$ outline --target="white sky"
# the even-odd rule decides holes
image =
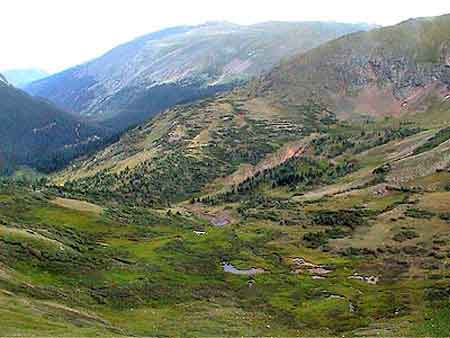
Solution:
[[[188,24],[198,24],[207,21],[224,20],[241,24],[248,24],[272,20],[293,21],[319,20],[324,21],[355,22],[364,22],[390,25],[412,17],[441,15],[450,12],[450,0],[272,0],[87,0],[0,0],[0,29],[1,35],[0,70],[15,68],[36,67],[51,71],[57,71],[81,63],[97,56],[117,45],[138,36],[169,26]]]

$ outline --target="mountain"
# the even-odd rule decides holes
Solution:
[[[282,105],[296,105],[311,99],[324,103],[340,117],[347,118],[353,115],[386,116],[397,116],[410,112],[425,111],[433,97],[443,101],[449,93],[450,77],[450,52],[449,48],[450,16],[446,15],[441,17],[410,20],[395,26],[346,36],[324,45],[310,52],[284,63],[272,72],[262,81],[256,84],[255,95],[278,98],[283,97]]]
[[[15,165],[29,165],[42,170],[48,171],[60,168],[75,156],[99,144],[108,133],[102,128],[92,126],[63,111],[45,100],[34,98],[6,82],[5,77],[0,76],[0,168],[3,173],[11,172]]]
[[[49,76],[50,74],[46,71],[39,69],[31,68],[29,69],[18,69],[4,70],[3,73],[10,83],[14,85],[15,87],[22,88],[31,83]]]
[[[89,192],[103,199],[121,201],[130,197],[145,204],[163,204],[186,199],[193,195],[202,195],[239,184],[261,171],[281,164],[296,154],[301,153],[306,145],[318,138],[334,140],[336,148],[345,153],[346,147],[364,149],[405,136],[426,126],[445,126],[450,100],[450,73],[448,47],[450,32],[450,15],[441,17],[411,20],[392,27],[382,28],[373,31],[351,34],[328,43],[283,63],[268,74],[242,88],[193,104],[179,106],[165,112],[153,120],[125,134],[120,141],[89,158],[78,162],[57,176],[56,182],[69,184],[73,188]],[[407,128],[385,125],[376,131],[371,127],[360,127],[358,122],[376,123],[378,117],[396,117],[405,123],[415,118],[417,123]],[[335,134],[349,132],[349,138],[346,142]],[[446,156],[441,164],[445,168]]]
[[[231,92],[172,108],[122,135],[119,141],[48,178],[50,182],[0,177],[0,314],[3,336],[163,336],[212,337],[233,336],[282,337],[446,337],[450,331],[450,95],[446,93],[448,16],[410,21],[373,32],[353,34],[285,62],[265,76]],[[363,98],[365,92],[386,94],[371,96],[370,106]],[[413,91],[419,93],[417,100],[407,99]]]
[[[193,100],[225,90],[254,76],[264,73],[285,58],[310,49],[345,34],[371,28],[364,24],[347,24],[314,22],[292,23],[272,22],[249,26],[241,26],[224,22],[213,22],[198,26],[184,26],[167,29],[138,38],[115,48],[99,58],[31,84],[25,88],[30,94],[46,98],[69,111],[118,129],[123,129],[130,125],[143,121],[159,112],[176,104]]]

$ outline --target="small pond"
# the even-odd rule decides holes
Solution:
[[[222,263],[222,264],[224,272],[230,273],[238,275],[253,275],[261,273],[264,273],[265,271],[266,270],[258,268],[244,269],[238,269],[231,264],[229,263],[224,263],[226,262]]]

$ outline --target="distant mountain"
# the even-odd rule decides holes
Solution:
[[[221,22],[214,22],[198,26],[184,26],[167,29],[141,37],[117,47],[95,60],[33,83],[25,88],[30,94],[47,98],[62,107],[92,120],[99,121],[118,129],[123,129],[132,124],[144,121],[158,112],[182,102],[186,102],[224,90],[269,70],[283,59],[318,46],[325,42],[346,34],[371,28],[364,24],[350,24],[315,22],[286,23],[272,22],[249,26],[242,26]]]
[[[217,191],[249,180],[260,172],[277,166],[305,151],[309,147],[316,148],[310,156],[332,158],[347,152],[351,155],[377,146],[395,139],[401,139],[426,127],[439,128],[448,126],[450,119],[450,16],[411,20],[398,25],[349,35],[335,40],[283,63],[268,74],[234,91],[192,104],[176,107],[125,134],[119,141],[91,157],[77,162],[57,176],[56,183],[68,183],[76,191],[88,191],[104,198],[124,202],[127,197],[148,204],[163,204]],[[450,153],[444,148],[440,159],[421,162],[421,169],[413,160],[389,164],[411,180],[450,166]],[[378,117],[399,118],[390,124],[383,125]],[[436,136],[436,144],[446,141],[446,137]],[[436,158],[437,152],[422,157]],[[419,145],[412,142],[411,149]]]
[[[21,88],[33,82],[44,78],[49,76],[50,74],[46,71],[39,69],[31,68],[29,69],[15,69],[7,70],[3,71],[4,76],[6,77],[8,81],[16,87]]]
[[[35,98],[7,83],[4,77],[0,74],[0,173],[7,173],[14,169],[14,165],[29,165],[45,171],[53,170],[61,167],[74,157],[91,149],[103,141],[104,137],[109,134],[102,128],[92,126],[63,111],[47,101]]]

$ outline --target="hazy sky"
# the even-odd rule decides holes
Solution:
[[[45,0],[0,0],[0,23],[1,35],[0,70],[12,68],[39,67],[49,71],[57,71],[84,62],[105,52],[118,44],[158,29],[174,25],[197,24],[207,21],[224,20],[241,24],[247,24],[272,20],[292,21],[315,20],[350,22],[364,22],[390,25],[412,17],[441,15],[450,12],[450,0],[340,0],[219,0]]]

